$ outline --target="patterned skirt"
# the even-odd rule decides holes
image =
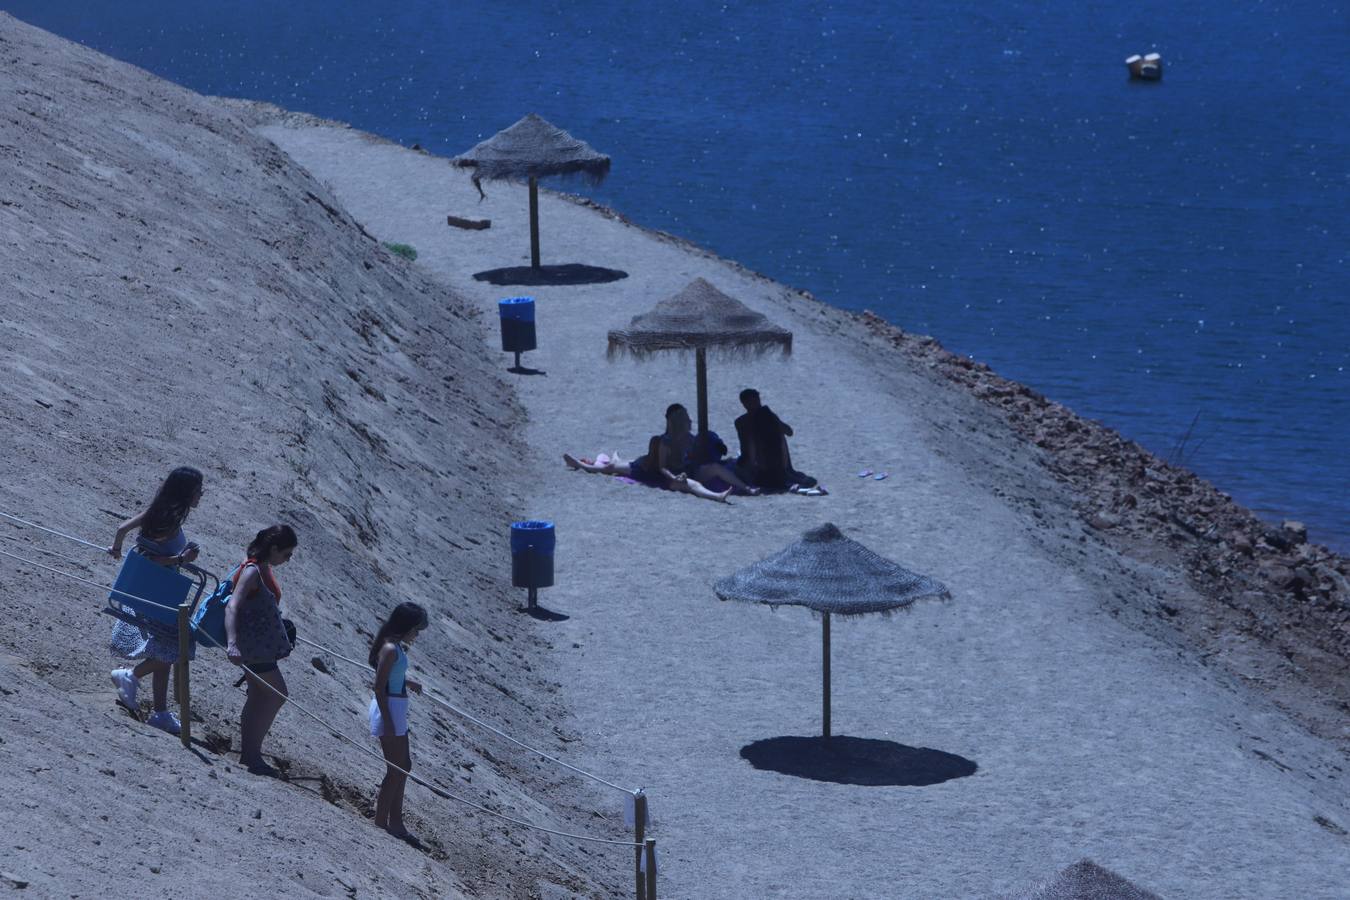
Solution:
[[[154,659],[158,661],[172,663],[178,660],[179,642],[176,628],[153,622],[143,621],[138,625],[119,619],[113,628],[109,644],[110,653],[115,657],[126,660]],[[195,655],[195,647],[190,643],[188,656],[191,660]]]

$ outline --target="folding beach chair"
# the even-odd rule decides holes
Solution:
[[[188,622],[191,613],[201,601],[209,580],[219,587],[219,580],[212,574],[188,563],[175,567],[160,566],[134,549],[128,552],[108,597],[105,613],[151,632],[179,637],[180,654],[175,666],[175,695],[180,707],[181,739],[185,747],[190,746],[190,707],[188,670],[191,636]],[[183,604],[189,604],[185,614],[182,610]]]
[[[133,624],[161,631],[178,629],[178,606],[190,600],[194,610],[210,580],[220,584],[214,575],[188,563],[175,568],[158,565],[134,549],[126,555],[108,598],[108,606],[103,612]]]

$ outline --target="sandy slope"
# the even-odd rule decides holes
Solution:
[[[171,466],[189,461],[206,471],[207,496],[188,524],[209,569],[228,570],[255,529],[278,518],[294,523],[302,538],[298,554],[281,575],[288,610],[306,636],[360,657],[384,610],[406,597],[428,605],[433,625],[414,651],[413,668],[450,697],[555,752],[565,745],[552,727],[561,698],[533,664],[543,645],[513,619],[514,595],[503,586],[504,528],[520,499],[510,488],[520,411],[485,355],[481,324],[460,297],[381,249],[314,179],[216,103],[1,15],[0,266],[7,276],[0,321],[0,507],[106,542],[117,520],[136,510]],[[557,896],[548,883],[602,897],[618,882],[615,859],[497,825],[412,787],[410,815],[430,846],[422,853],[383,835],[364,817],[381,765],[284,710],[269,745],[292,776],[288,783],[246,775],[224,749],[234,740],[240,696],[229,688],[235,671],[212,653],[194,668],[204,744],[194,755],[116,709],[108,680],[108,618],[98,614],[99,593],[5,560],[0,566],[0,815],[7,832],[0,868],[37,895]],[[618,806],[596,818],[574,783],[494,743],[451,716],[417,704],[415,756],[420,772],[477,801],[527,819],[614,835]],[[294,695],[365,746],[365,673],[300,651],[283,665]],[[38,546],[73,556],[66,568],[107,584],[114,566],[97,552],[2,525],[0,546],[32,555]]]
[[[665,897],[950,897],[1016,890],[1085,855],[1168,897],[1336,897],[1350,878],[1350,808],[1342,754],[1223,669],[1213,668],[1149,612],[1158,597],[1198,604],[1178,567],[1122,556],[1076,518],[1073,497],[1046,471],[1041,454],[974,398],[895,353],[858,321],[727,263],[551,195],[541,200],[544,262],[580,262],[628,270],[630,278],[610,284],[520,290],[491,288],[470,278],[475,271],[527,261],[524,189],[497,185],[482,204],[465,177],[439,160],[346,130],[293,118],[259,129],[321,180],[373,235],[417,247],[420,266],[491,315],[498,297],[527,292],[537,297],[541,348],[526,360],[549,374],[515,381],[529,415],[523,464],[527,511],[559,524],[558,584],[544,600],[571,618],[539,625],[593,766],[631,774],[650,788],[664,855]],[[724,507],[563,470],[560,452],[637,451],[669,401],[694,401],[690,362],[606,362],[604,333],[697,277],[704,277],[796,332],[793,360],[711,366],[713,425],[728,433],[739,388],[752,383],[797,431],[796,459],[832,489],[829,498],[767,497]],[[957,599],[889,620],[874,618],[835,626],[835,731],[959,755],[979,765],[974,775],[928,786],[867,787],[810,780],[750,768],[738,751],[759,738],[812,734],[818,726],[819,627],[804,614],[720,605],[709,589],[714,578],[771,552],[827,518],[873,548],[948,582]],[[492,219],[491,230],[471,233],[445,227],[445,214]],[[863,466],[892,473],[882,484],[852,477]]]

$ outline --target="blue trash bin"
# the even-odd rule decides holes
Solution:
[[[514,297],[499,300],[499,311],[501,330],[502,349],[506,352],[520,353],[536,349],[535,307],[533,297]]]
[[[556,539],[554,524],[548,521],[531,520],[511,524],[512,577],[514,586],[535,589],[554,586],[553,562]]]

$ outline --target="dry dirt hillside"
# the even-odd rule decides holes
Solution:
[[[206,496],[186,526],[209,570],[227,571],[257,528],[277,520],[293,523],[301,538],[295,560],[279,572],[289,612],[304,636],[359,658],[384,612],[405,598],[428,606],[433,623],[411,655],[414,672],[453,700],[544,749],[566,754],[571,737],[553,728],[562,710],[506,576],[506,524],[522,512],[510,487],[521,411],[487,362],[477,313],[382,247],[341,209],[322,185],[214,102],[0,14],[0,264],[6,279],[0,317],[0,508],[106,544],[118,520],[139,509],[171,466],[193,463],[206,473]],[[209,650],[193,668],[200,744],[193,753],[114,706],[101,592],[3,558],[0,563],[0,818],[5,822],[4,883],[41,895],[199,896],[229,892],[253,896],[610,896],[623,884],[623,849],[579,845],[516,828],[409,787],[410,824],[427,842],[423,852],[385,836],[366,817],[381,765],[286,708],[267,746],[290,779],[252,777],[238,767],[235,671]],[[601,797],[424,702],[415,707],[414,757],[419,772],[458,794],[523,819],[614,837],[624,834],[616,808],[594,815]],[[366,673],[303,646],[282,666],[293,696],[365,745]],[[0,549],[40,558],[103,585],[110,582],[115,564],[94,550],[7,524],[0,525]]]

